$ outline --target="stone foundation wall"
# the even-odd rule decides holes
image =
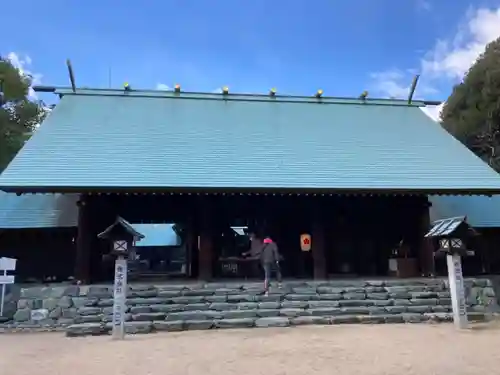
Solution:
[[[154,330],[171,330],[266,326],[283,326],[305,324],[416,322],[431,320],[446,321],[451,320],[451,300],[445,279],[392,279],[372,281],[353,280],[349,281],[309,282],[302,281],[286,282],[281,289],[273,288],[268,296],[264,295],[261,283],[157,284],[133,284],[129,286],[127,298],[127,331],[136,333]],[[58,286],[21,288],[17,302],[17,309],[13,311],[8,321],[0,324],[0,330],[52,330],[70,327],[69,332],[104,333],[111,328],[113,298],[111,285],[92,286]],[[498,305],[490,279],[466,279],[466,292],[468,309],[472,317],[485,317],[497,312]]]

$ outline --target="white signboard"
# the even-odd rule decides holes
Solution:
[[[17,259],[11,258],[4,257],[0,258],[0,270],[3,271],[15,271],[16,267]]]
[[[126,301],[127,279],[127,261],[123,256],[119,256],[115,263],[114,295],[113,314],[113,320],[112,333],[114,339],[123,339],[125,331],[124,328]]]
[[[15,277],[12,275],[0,275],[0,285],[11,284],[13,284],[15,281]]]
[[[447,255],[447,265],[449,277],[449,284],[452,301],[453,314],[454,318],[454,322],[457,328],[463,329],[467,327],[468,322],[464,283],[461,262],[461,257],[458,255]]]
[[[15,279],[13,275],[8,275],[7,272],[10,271],[15,271],[16,267],[17,259],[12,258],[2,257],[0,260],[0,283],[1,287],[0,308],[0,316],[3,316],[4,304],[6,289],[6,284],[13,284]]]
[[[389,271],[393,272],[397,272],[398,270],[398,266],[397,259],[391,258],[389,260]]]

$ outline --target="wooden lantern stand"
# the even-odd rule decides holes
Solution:
[[[439,248],[434,255],[439,256],[446,256],[449,282],[449,287],[452,301],[453,317],[455,326],[460,329],[465,329],[468,325],[467,309],[464,282],[462,268],[462,258],[474,252],[466,249],[463,239],[467,237],[478,235],[478,233],[466,223],[466,216],[458,217],[441,220],[434,222],[430,230],[424,237],[439,239]]]
[[[117,217],[116,221],[104,231],[98,235],[98,238],[107,240],[112,243],[112,255],[116,256],[115,266],[114,283],[112,334],[113,339],[123,340],[125,336],[125,315],[126,303],[128,266],[127,261],[130,252],[136,241],[144,238],[144,235],[136,231],[127,221],[120,217]]]

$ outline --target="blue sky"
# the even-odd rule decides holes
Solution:
[[[271,86],[286,94],[311,94],[321,87],[328,96],[355,96],[367,89],[372,96],[405,96],[413,73],[422,73],[419,96],[431,99],[446,99],[451,89],[487,42],[500,36],[500,0],[376,0],[341,1],[337,0],[300,1],[296,0],[209,0],[145,0],[140,2],[109,0],[68,1],[58,0],[40,1],[2,2],[2,13],[9,15],[0,21],[3,30],[17,30],[0,42],[0,54],[14,53],[23,69],[35,75],[39,82],[50,85],[68,85],[65,63],[67,57],[72,59],[78,86],[107,87],[111,70],[111,85],[119,88],[126,80],[135,88],[156,88],[159,84],[171,86],[179,82],[185,90],[212,91],[227,84],[232,91],[266,92]],[[21,9],[24,25],[19,28],[19,19],[15,16]]]

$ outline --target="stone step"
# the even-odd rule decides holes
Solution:
[[[272,306],[263,305],[264,308],[242,309],[212,309],[196,310],[178,308],[168,311],[164,308],[170,305],[158,305],[155,310],[155,306],[149,306],[149,311],[142,307],[133,307],[125,314],[126,320],[132,321],[175,320],[195,317],[204,319],[208,317],[213,319],[234,318],[257,317],[288,316],[301,316],[310,315],[314,316],[323,315],[344,315],[348,314],[371,315],[398,314],[404,313],[451,312],[451,305],[392,305],[384,306],[364,305],[340,307],[341,306],[311,306],[301,307],[276,304]],[[105,313],[101,312],[76,316],[74,321],[81,322],[105,322],[111,320],[112,316],[112,310]],[[471,312],[485,312],[484,310],[471,307]]]
[[[234,328],[247,328],[286,327],[308,325],[362,324],[407,323],[418,323],[429,322],[433,323],[450,322],[454,319],[451,313],[435,312],[437,313],[408,313],[377,315],[357,315],[353,314],[337,315],[281,316],[255,317],[236,317],[216,319],[204,319],[200,316],[184,317],[188,319],[143,321],[130,321],[125,323],[125,333],[130,334],[140,334],[156,332],[170,332],[188,330],[200,330]],[[113,329],[111,323],[90,323],[72,324],[66,328],[66,336],[73,337],[95,335],[109,335]],[[469,313],[469,321],[483,321],[489,318],[483,313]]]
[[[284,282],[282,289],[272,285],[269,295],[265,295],[261,283],[191,283],[182,285],[156,284],[133,284],[129,286],[126,304],[126,319],[131,323],[152,321],[214,321],[236,319],[252,319],[275,318],[280,322],[282,318],[321,321],[323,316],[343,318],[347,316],[364,316],[366,320],[380,320],[370,316],[386,316],[395,321],[394,314],[415,314],[450,313],[451,298],[444,279],[393,279],[384,281],[346,280],[318,281],[296,281]],[[64,327],[76,324],[105,324],[110,321],[113,308],[112,287],[108,285],[92,286],[70,286],[36,287],[22,289],[15,313],[7,323],[0,323],[0,329],[5,325],[23,327]],[[498,306],[491,282],[486,279],[466,279],[466,296],[470,312],[487,313],[497,312]]]

